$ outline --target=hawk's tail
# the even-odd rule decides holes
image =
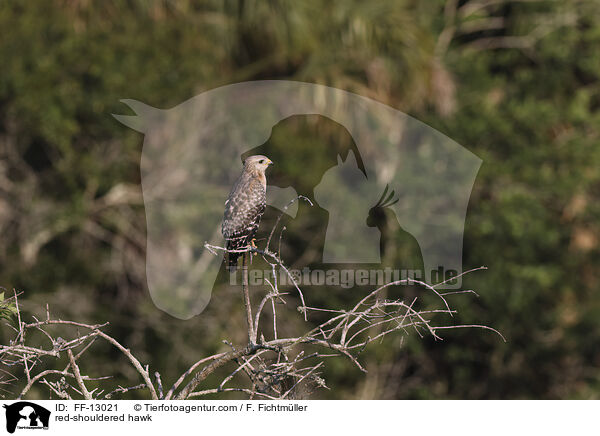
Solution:
[[[225,255],[225,260],[227,263],[227,268],[229,272],[235,272],[237,267],[238,261],[239,256],[240,258],[240,253],[235,253],[230,252]]]
[[[235,236],[226,239],[226,248],[227,250],[224,256],[225,261],[227,266],[227,270],[232,273],[236,271],[239,257],[245,253],[235,250],[239,250],[246,246],[246,236]]]

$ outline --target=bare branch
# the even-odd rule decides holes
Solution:
[[[82,379],[79,367],[76,363],[72,350],[68,348],[67,353],[74,376],[82,392],[85,399],[87,400],[91,400],[93,399],[91,395],[87,389]]]
[[[444,286],[453,280],[486,267],[475,268],[435,284],[409,278],[386,283],[357,298],[347,310],[337,307],[317,307],[306,304],[303,292],[288,268],[283,264],[279,252],[270,251],[269,244],[281,219],[277,219],[263,250],[252,246],[235,251],[205,243],[206,251],[215,255],[223,250],[242,254],[242,296],[248,330],[248,343],[237,345],[224,341],[231,349],[201,358],[181,374],[165,394],[159,371],[153,373],[156,385],[152,382],[149,366],[141,363],[131,351],[103,330],[109,323],[92,325],[52,318],[46,305],[45,318],[28,323],[23,320],[16,292],[14,297],[17,310],[17,325],[12,327],[14,339],[0,347],[0,360],[14,372],[13,368],[23,369],[24,386],[18,398],[25,396],[36,383],[47,386],[51,394],[63,399],[81,396],[86,399],[112,398],[116,394],[145,389],[152,399],[187,399],[228,392],[246,394],[250,398],[282,399],[301,397],[308,388],[328,388],[318,373],[328,359],[343,357],[361,371],[367,372],[366,365],[360,360],[362,351],[371,344],[393,335],[403,337],[414,331],[419,337],[429,336],[441,341],[440,331],[462,328],[475,328],[489,330],[504,338],[496,329],[478,324],[445,324],[449,319],[456,320],[457,311],[451,308],[452,295],[478,295],[472,290],[444,291]],[[109,380],[110,376],[92,378],[84,374],[86,353],[95,341],[105,341],[120,351],[132,368],[141,376],[144,383],[102,386],[90,391],[86,388],[86,380]],[[294,334],[282,334],[278,329],[277,303],[287,304],[290,292],[281,292],[278,274],[290,278],[290,283],[298,293],[301,304],[298,308],[307,327]],[[248,273],[248,256],[259,253],[270,267],[272,276],[266,277],[260,301],[253,307],[249,292]],[[391,286],[415,286],[422,291],[407,301],[389,298],[388,291]],[[44,368],[45,360],[58,360],[66,354],[67,361],[62,371]],[[455,18],[457,2],[448,2],[449,21]],[[66,331],[64,339],[52,333],[56,327]],[[43,345],[31,340],[31,333],[42,338]],[[319,322],[307,323],[310,311]],[[311,201],[300,195],[287,205],[299,199]],[[424,294],[433,296],[433,301],[425,300]],[[270,302],[271,310],[265,309]]]

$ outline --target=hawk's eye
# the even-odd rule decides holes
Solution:
[[[264,162],[264,160],[262,159],[258,162],[261,164],[265,163]]]

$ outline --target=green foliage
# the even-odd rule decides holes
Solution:
[[[12,318],[17,312],[16,304],[12,298],[5,299],[5,291],[0,292],[0,319],[11,320]]]

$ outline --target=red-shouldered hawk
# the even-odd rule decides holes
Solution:
[[[222,233],[226,240],[226,250],[239,250],[248,246],[253,238],[258,228],[260,220],[266,207],[266,180],[265,171],[272,161],[265,156],[255,155],[245,159],[242,173],[235,183],[227,199],[222,226]],[[228,252],[228,267],[231,271],[235,270],[238,257],[243,253],[234,253]]]

